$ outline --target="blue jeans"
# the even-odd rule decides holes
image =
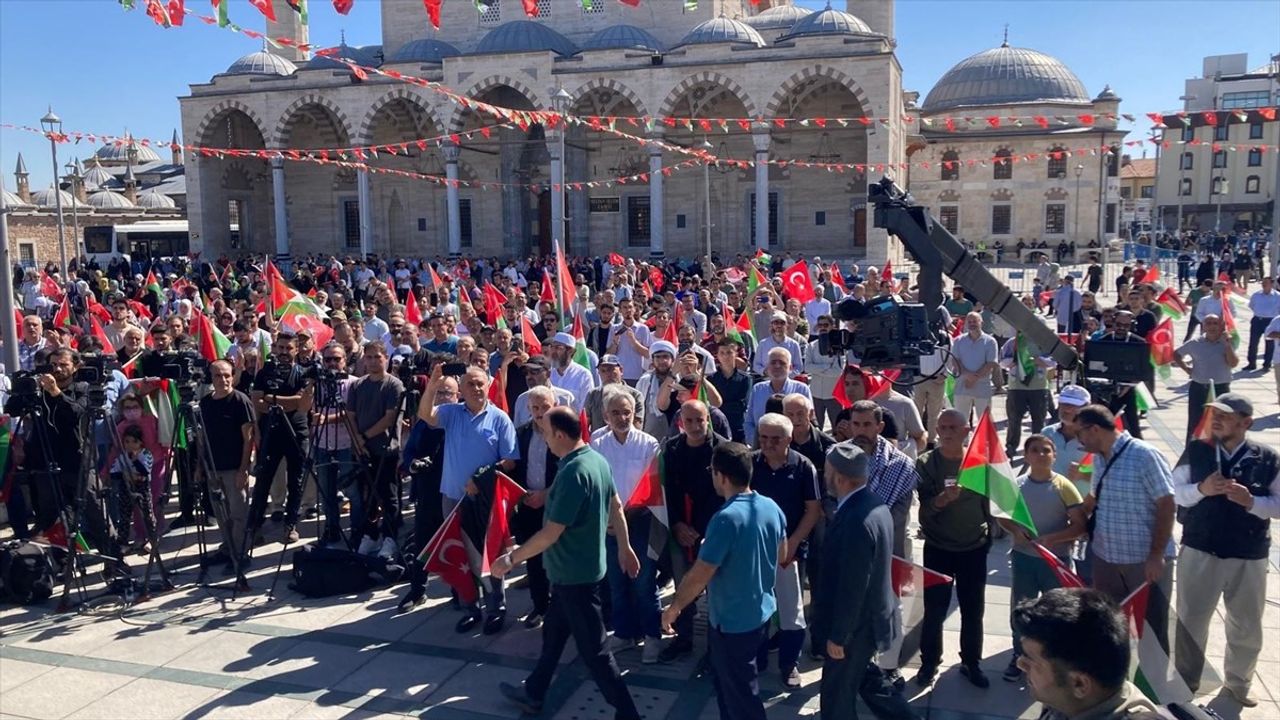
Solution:
[[[348,448],[333,450],[316,447],[314,466],[319,485],[319,492],[326,530],[336,531],[340,529],[340,508],[337,498],[337,491],[347,484],[355,470],[356,466],[352,459],[352,450]],[[352,505],[352,517],[357,517],[357,507],[360,502],[359,493],[355,493],[355,497],[351,497]]]
[[[628,518],[628,527],[631,547],[640,560],[640,573],[633,579],[626,576],[617,561],[618,547],[617,540],[612,536],[606,536],[607,576],[611,597],[612,626],[616,637],[636,640],[646,637],[660,637],[660,602],[656,581],[657,562],[648,556],[648,541],[651,516],[646,512]]]

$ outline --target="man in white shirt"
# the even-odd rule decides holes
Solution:
[[[685,291],[680,300],[681,304],[680,313],[684,324],[691,325],[695,331],[695,337],[700,338],[706,334],[708,318],[706,314],[698,310],[694,305],[695,295],[692,291]]]
[[[550,376],[551,386],[570,392],[574,398],[572,406],[575,412],[580,412],[583,408],[588,394],[595,386],[594,378],[588,369],[573,361],[576,343],[575,337],[565,332],[558,332],[547,342],[547,353],[552,365]]]
[[[1253,372],[1257,365],[1257,354],[1259,341],[1263,339],[1267,328],[1276,317],[1280,317],[1280,290],[1275,290],[1272,277],[1264,277],[1261,281],[1261,289],[1253,293],[1249,300],[1249,307],[1253,314],[1250,325],[1247,365],[1242,369]],[[1271,368],[1275,345],[1273,340],[1266,338],[1261,366],[1264,372]]]
[[[753,362],[753,371],[759,374],[764,374],[769,351],[775,348],[783,348],[789,352],[791,364],[791,378],[804,372],[804,358],[802,348],[795,339],[787,335],[787,314],[781,311],[775,311],[770,319],[769,326],[770,335],[761,340],[757,346]]]
[[[652,343],[650,331],[644,324],[637,321],[635,302],[630,298],[624,298],[617,303],[621,320],[611,329],[608,354],[617,355],[622,365],[624,382],[634,387],[645,370],[650,354],[649,347]]]
[[[816,299],[809,302],[804,306],[804,312],[809,330],[811,340],[816,338],[817,333],[816,328],[820,317],[826,315],[831,315],[832,306],[831,301],[826,299],[823,285],[820,283],[815,286],[815,291]]]
[[[1277,396],[1278,401],[1280,401],[1280,316],[1273,318],[1265,330],[1264,334],[1267,340],[1272,343],[1273,347],[1271,354],[1269,357],[1273,365]]]
[[[1079,315],[1082,307],[1083,297],[1079,290],[1074,286],[1074,278],[1069,275],[1063,278],[1063,284],[1054,292],[1054,309],[1057,320],[1058,334],[1074,334],[1081,330],[1082,319]]]
[[[550,388],[554,394],[557,406],[574,407],[575,397],[567,390],[552,386],[550,382],[550,376],[551,364],[545,356],[532,356],[522,366],[526,378],[527,386],[532,389],[540,386]],[[521,426],[533,419],[533,414],[529,407],[530,393],[527,389],[517,397],[512,407],[511,416],[514,425]]]
[[[1214,281],[1212,292],[1209,296],[1201,298],[1197,303],[1193,314],[1198,323],[1203,324],[1205,318],[1211,315],[1221,317],[1223,316],[1223,302],[1229,302],[1226,297],[1227,287],[1226,283],[1222,281]]]

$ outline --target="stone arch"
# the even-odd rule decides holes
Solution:
[[[309,93],[297,99],[284,110],[277,120],[272,135],[272,147],[278,148],[283,147],[290,124],[299,110],[310,105],[318,106],[327,110],[333,117],[346,138],[345,142],[349,142],[354,135],[351,123],[345,111],[338,105],[326,96],[316,93]]]
[[[361,121],[357,132],[355,136],[357,144],[363,145],[368,144],[372,141],[372,133],[374,122],[378,112],[388,105],[398,100],[403,100],[417,107],[430,122],[443,133],[444,124],[429,103],[419,94],[406,87],[401,87],[390,90],[371,104]]]
[[[472,99],[485,92],[496,87],[503,86],[508,87],[522,95],[535,108],[542,108],[546,107],[539,94],[534,91],[524,83],[508,75],[493,74],[475,83],[462,94],[466,97]],[[469,110],[456,103],[450,116],[448,127],[452,133],[462,129]]]
[[[704,71],[687,77],[673,88],[667,95],[659,109],[659,115],[665,117],[671,115],[675,108],[675,104],[691,90],[704,83],[720,86],[731,94],[741,103],[749,117],[756,117],[757,111],[755,102],[741,85],[732,79],[720,73],[711,71]]]
[[[267,126],[253,109],[244,103],[234,99],[227,99],[218,103],[205,114],[197,127],[194,141],[202,146],[213,145],[206,140],[206,136],[211,130],[215,122],[229,113],[238,111],[248,118],[253,124],[265,144],[268,136],[265,130]]]
[[[571,108],[593,91],[603,89],[611,91],[630,101],[640,117],[648,116],[647,108],[637,94],[628,86],[623,83],[611,78],[596,78],[587,82],[572,93],[573,99],[570,104]]]
[[[842,86],[850,92],[862,107],[865,115],[870,106],[870,102],[860,85],[844,72],[828,65],[818,64],[798,71],[790,76],[773,95],[765,109],[765,116],[770,117],[775,117],[785,101],[795,90],[804,84],[820,78],[827,78]]]

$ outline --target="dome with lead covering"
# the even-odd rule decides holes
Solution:
[[[677,47],[690,45],[728,43],[758,47],[763,47],[767,44],[757,30],[749,25],[739,21],[723,17],[718,17],[703,22],[693,28],[680,42]]]
[[[25,208],[35,207],[33,203],[25,202],[17,195],[7,190],[3,190],[3,195],[6,207],[10,209]]]
[[[88,205],[97,209],[113,210],[118,209],[132,209],[137,206],[122,194],[108,190],[101,190],[89,195],[87,201]]]
[[[308,69],[350,70],[350,66],[333,58],[342,58],[364,67],[378,67],[381,63],[381,46],[355,47],[343,43],[338,46],[317,52],[305,66]]]
[[[583,46],[583,50],[627,49],[647,50],[657,52],[662,52],[666,49],[659,40],[646,30],[632,25],[620,24],[602,29],[590,38]]]
[[[475,54],[503,54],[546,51],[551,51],[566,57],[577,54],[578,48],[569,40],[558,32],[541,23],[529,21],[512,21],[499,26],[484,36],[476,47]]]
[[[147,209],[175,209],[176,205],[175,201],[169,197],[153,190],[149,190],[140,194],[136,203],[136,206]]]
[[[91,159],[90,168],[84,172],[82,179],[84,186],[88,189],[92,189],[104,186],[110,183],[115,178],[112,174],[102,166],[98,158],[96,156]]]
[[[31,201],[37,206],[47,208],[52,208],[56,206],[56,202],[53,187],[42,189],[31,193]],[[58,190],[58,194],[64,207],[70,207],[72,203],[72,195],[66,191]]]
[[[1059,103],[1089,104],[1090,98],[1079,78],[1060,60],[1032,49],[1010,47],[1005,43],[999,47],[980,52],[961,61],[944,74],[925,99],[922,110],[927,113],[965,107],[1054,102]]]
[[[121,141],[120,143],[110,142],[104,145],[95,152],[93,157],[100,162],[110,164],[127,164],[129,160],[128,152],[131,147],[137,153],[132,161],[136,164],[145,164],[159,161],[160,157],[152,148],[134,141]]]
[[[223,74],[230,75],[251,75],[288,76],[294,73],[297,68],[290,60],[264,51],[257,51],[244,56],[232,63]]]
[[[461,56],[461,51],[452,44],[440,40],[429,38],[424,38],[410,42],[399,48],[389,62],[399,63],[404,62],[408,63],[441,64],[444,58]]]
[[[797,22],[814,13],[813,10],[793,5],[781,5],[764,11],[754,16],[744,19],[744,23],[758,30],[775,30],[791,28]]]
[[[863,35],[874,34],[870,27],[854,15],[827,7],[823,10],[806,16],[793,25],[789,31],[782,39],[787,39],[805,36],[842,35]]]

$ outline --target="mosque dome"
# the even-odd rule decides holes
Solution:
[[[578,48],[562,34],[541,23],[530,21],[511,21],[498,26],[483,37],[476,47],[475,54],[503,54],[546,51],[551,51],[565,57],[577,54]]]
[[[92,189],[105,186],[113,180],[114,176],[107,170],[103,168],[98,158],[96,156],[91,159],[89,170],[85,171],[82,178],[85,188]]]
[[[95,152],[93,156],[97,161],[108,164],[127,164],[129,160],[128,152],[131,147],[137,153],[132,161],[136,164],[144,164],[161,161],[159,155],[150,147],[134,141],[118,143],[110,142],[104,145]]]
[[[444,58],[461,56],[460,50],[452,44],[440,40],[429,38],[424,38],[409,42],[397,50],[389,62],[401,63],[441,64]]]
[[[306,69],[345,70],[351,70],[348,65],[334,58],[341,58],[365,67],[378,67],[381,63],[381,46],[353,47],[342,42],[339,46],[322,51],[329,54],[322,55],[316,52],[306,65]]]
[[[297,68],[289,59],[263,51],[258,51],[245,55],[237,60],[228,67],[224,74],[229,75],[252,75],[285,76],[293,74]]]
[[[744,19],[744,23],[758,30],[778,30],[791,28],[798,21],[814,13],[813,10],[793,5],[781,5],[766,10],[754,16]]]
[[[136,205],[122,194],[109,190],[101,190],[88,195],[87,204],[95,209],[110,210],[134,209]]]
[[[7,190],[2,190],[6,208],[10,209],[27,208],[35,207],[33,203],[25,202],[17,195]]]
[[[788,39],[807,36],[853,35],[863,35],[874,34],[870,27],[855,15],[828,8],[808,15],[796,22],[782,39]]]
[[[702,44],[731,43],[741,45],[750,45],[756,47],[763,47],[767,44],[757,30],[751,26],[739,21],[723,17],[718,17],[703,22],[693,28],[680,42],[677,47]]]
[[[51,208],[56,206],[56,202],[53,187],[43,189],[31,192],[31,200],[37,207]],[[63,207],[70,207],[73,199],[70,193],[62,190],[58,190]]]
[[[137,199],[136,206],[145,209],[175,209],[176,205],[175,201],[169,197],[153,190],[149,190],[140,194]]]
[[[948,70],[928,94],[922,107],[925,113],[975,106],[993,106],[1048,102],[1086,104],[1091,101],[1080,79],[1060,60],[1032,49],[1016,48],[1003,44],[966,58]]]
[[[607,27],[594,34],[583,46],[582,50],[630,49],[647,50],[657,52],[663,52],[665,48],[659,40],[646,30],[632,25],[621,24]]]

